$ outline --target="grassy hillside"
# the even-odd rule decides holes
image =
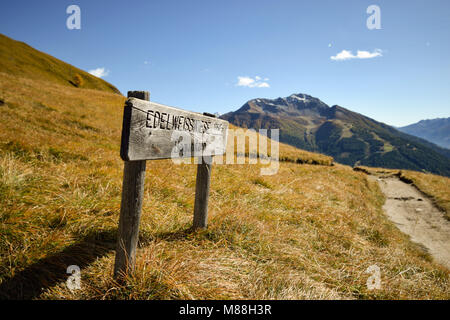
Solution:
[[[1,103],[0,110],[0,298],[73,299],[192,299],[244,298],[261,299],[298,299],[321,298],[327,299],[380,298],[406,299],[419,298],[449,299],[449,274],[403,235],[387,220],[380,209],[384,199],[376,184],[367,181],[364,174],[342,165],[324,166],[281,162],[278,174],[271,176],[259,176],[260,165],[215,165],[212,175],[209,228],[205,231],[191,232],[196,165],[174,165],[170,160],[150,161],[147,166],[147,175],[136,272],[126,286],[115,283],[112,274],[121,192],[123,164],[119,156],[121,121],[124,97],[108,92],[79,88],[0,74]],[[71,293],[65,286],[67,265],[80,265],[82,274],[82,290]],[[365,269],[376,263],[382,271],[382,290],[367,291]],[[327,159],[321,156],[282,146],[280,156],[290,159]]]
[[[29,74],[1,58],[0,86],[0,298],[55,299],[215,299],[223,298],[250,299],[370,299],[381,298],[404,299],[450,299],[449,272],[437,264],[387,220],[381,209],[384,199],[376,183],[367,180],[365,174],[339,164],[333,165],[330,157],[280,145],[280,167],[277,175],[260,176],[261,164],[217,165],[213,167],[210,199],[209,229],[195,232],[191,230],[194,200],[196,166],[192,164],[176,165],[169,160],[148,161],[136,272],[127,279],[126,285],[116,283],[112,276],[121,194],[123,163],[119,155],[119,148],[124,97],[104,87],[86,88],[71,85],[62,73],[44,72],[47,55],[36,52],[35,67],[37,74]],[[68,265],[81,266],[82,290],[71,292],[65,285]],[[369,292],[365,284],[370,275],[364,271],[373,264],[380,266],[382,289]],[[253,153],[247,149],[243,155]]]
[[[106,91],[107,92],[120,93],[114,86],[101,79],[51,56],[35,49],[22,42],[16,41],[4,35],[0,34],[0,72],[7,73],[12,75],[52,82],[68,86]]]
[[[311,152],[297,148],[285,143],[279,142],[279,160],[283,162],[289,162],[301,164],[312,164],[330,166],[334,164],[333,158],[319,153]],[[248,157],[250,155],[257,155],[259,148],[259,144],[261,140],[261,136],[257,134],[258,139],[252,149],[249,149],[248,139],[245,144],[245,152],[241,155],[237,147],[238,141],[237,137],[245,135],[245,131],[243,129],[232,124],[229,124],[230,131],[235,130],[232,136],[230,132],[228,139],[227,152],[231,152],[236,155]],[[267,140],[267,156],[271,156],[271,138]],[[225,162],[225,154],[222,161]],[[234,143],[230,140],[234,138]],[[244,141],[241,137],[240,141]],[[270,131],[269,133],[269,138],[270,138]]]

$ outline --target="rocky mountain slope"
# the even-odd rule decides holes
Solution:
[[[253,128],[280,128],[280,140],[284,142],[300,148],[333,156],[340,163],[351,165],[362,165],[402,169],[423,170],[446,176],[450,176],[450,152],[422,139],[401,132],[392,127],[337,105],[330,107],[319,99],[305,94],[294,94],[286,98],[268,99],[254,99],[249,101],[236,111],[222,115],[223,118],[238,126]]]

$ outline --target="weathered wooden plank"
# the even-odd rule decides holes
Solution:
[[[128,273],[134,270],[135,262],[136,249],[138,241],[139,231],[139,227],[143,198],[144,185],[146,165],[146,160],[140,161],[124,161],[124,169],[122,193],[121,208],[120,212],[119,225],[114,271],[115,278],[119,278],[123,275]],[[149,92],[145,91],[129,91],[127,97],[134,97],[149,100]]]
[[[121,147],[121,159],[128,161],[191,157],[220,155],[225,153],[228,127],[228,122],[223,120],[192,112],[151,102],[130,98],[126,103],[124,114]]]

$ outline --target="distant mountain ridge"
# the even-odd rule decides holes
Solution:
[[[369,166],[427,171],[443,175],[450,176],[450,151],[420,138],[403,133],[392,127],[337,105],[330,107],[319,99],[306,94],[298,93],[284,98],[270,99],[259,98],[250,100],[235,112],[230,112],[220,117],[238,126],[259,129],[280,128],[280,141],[306,150],[323,153],[333,156],[337,162],[350,165],[365,165]]]
[[[439,118],[427,120],[422,120],[416,123],[406,126],[397,128],[401,131],[421,138],[422,138],[438,145],[445,148],[450,149],[450,117],[446,118]]]

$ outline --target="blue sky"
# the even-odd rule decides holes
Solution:
[[[305,93],[319,98],[331,106],[336,104],[392,125],[406,125],[423,119],[450,116],[450,1],[392,1],[371,0],[315,1],[254,0],[200,1],[103,1],[27,1],[17,0],[0,2],[0,32],[87,71],[103,67],[107,75],[102,78],[118,87],[124,95],[129,90],[150,90],[151,100],[191,110],[223,113],[237,109],[250,99],[283,97],[295,93]],[[66,8],[74,3],[81,8],[81,30],[68,30]],[[381,11],[381,29],[369,30],[365,23],[370,15],[365,12],[369,5],[378,5]],[[345,57],[344,49],[356,56],[359,50],[373,58],[360,59],[332,60],[332,56]]]

